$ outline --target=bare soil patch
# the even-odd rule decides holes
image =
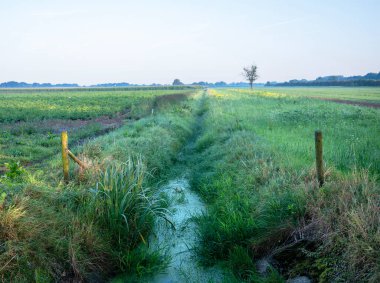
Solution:
[[[38,127],[38,132],[48,132],[56,134],[61,132],[63,130],[73,130],[85,127],[91,124],[98,124],[105,129],[116,128],[120,127],[125,119],[130,119],[131,117],[128,110],[123,113],[118,114],[113,117],[107,116],[102,116],[92,119],[85,120],[83,119],[72,120],[66,119],[50,119],[46,120],[25,122],[23,121],[18,122],[4,125],[2,123],[2,128],[6,130],[17,128],[26,129],[30,127]]]

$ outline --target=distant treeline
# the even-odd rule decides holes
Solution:
[[[165,86],[141,86],[119,87],[54,87],[48,88],[50,87],[36,88],[27,87],[21,88],[6,88],[0,89],[1,92],[12,93],[29,92],[27,93],[38,92],[54,92],[58,91],[73,92],[105,91],[127,91],[150,90],[174,90],[179,89],[177,90],[194,89],[198,87],[194,86],[173,86],[167,85]]]
[[[75,83],[64,83],[60,84],[42,83],[30,83],[10,81],[8,82],[0,83],[0,88],[83,88],[95,88],[118,87],[167,87],[171,85],[167,85],[155,84],[155,83],[148,85],[144,85],[132,84],[124,82],[118,83],[106,83],[87,86],[81,86]]]
[[[94,88],[101,87],[138,87],[166,87],[171,85],[167,85],[157,84],[155,83],[147,85],[145,84],[131,84],[126,82],[123,82],[119,83],[105,83],[88,86]]]
[[[165,85],[153,83],[148,85],[142,84],[143,85],[135,84],[131,84],[126,82],[114,83],[106,83],[98,84],[87,86],[80,86],[77,84],[71,84],[65,83],[61,84],[41,83],[30,83],[10,81],[8,82],[0,83],[0,88],[74,88],[78,89],[83,88],[87,89],[90,88],[94,89],[113,88],[126,88],[131,89],[142,88],[146,89],[151,88],[155,88],[159,87],[162,88],[171,89],[172,85]],[[185,86],[183,87],[199,86],[212,88],[229,87],[243,87],[241,88],[249,87],[249,84],[245,82],[239,82],[227,83],[223,81],[212,83],[201,81],[199,82],[194,82],[188,85],[179,85],[173,87]],[[253,84],[259,86],[264,86],[264,84],[259,84]]]
[[[311,86],[345,86],[349,87],[362,86],[380,86],[380,72],[378,73],[369,73],[363,76],[353,76],[349,77],[339,76],[331,76],[319,77],[315,80],[304,80],[306,79],[298,80],[291,80],[287,82],[280,83],[276,82],[267,82],[264,86],[306,86],[304,87]]]
[[[79,85],[77,84],[72,84],[64,83],[60,84],[42,83],[30,83],[20,82],[10,81],[8,82],[0,83],[0,87],[3,88],[56,88],[75,87],[79,87]]]
[[[202,81],[198,82],[194,82],[190,84],[184,84],[178,80],[178,82],[177,83],[173,83],[173,85],[178,86],[199,86],[212,88],[233,87],[249,87],[249,84],[245,82],[237,82],[227,83],[223,81],[212,83]],[[90,87],[129,87],[148,86],[159,87],[164,86],[166,85],[157,84],[143,85],[131,84],[124,82],[122,83],[108,83],[93,85]],[[255,84],[253,85],[260,86],[264,86],[264,84]]]
[[[202,86],[204,87],[215,88],[227,87],[236,88],[241,88],[250,87],[249,83],[243,82],[237,82],[227,83],[223,81],[218,82],[214,83],[210,83],[201,81],[199,82],[194,82],[190,85]],[[264,84],[256,83],[255,86],[264,86]]]

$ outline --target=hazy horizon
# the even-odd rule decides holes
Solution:
[[[299,0],[281,1],[204,1],[179,2],[170,0],[156,1],[72,1],[15,1],[3,0],[0,4],[0,82],[11,81],[62,83],[76,83],[83,85],[111,82],[125,82],[137,84],[148,84],[153,83],[170,84],[175,77],[186,83],[202,81],[214,82],[219,81],[233,82],[244,81],[241,75],[242,67],[251,63],[257,64],[260,77],[257,82],[276,81],[286,81],[292,79],[314,79],[319,76],[334,75],[352,76],[380,71],[380,57],[377,50],[380,45],[379,17],[380,1],[371,0],[361,1],[320,1],[313,3]]]

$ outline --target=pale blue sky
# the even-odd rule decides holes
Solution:
[[[0,82],[12,80],[31,82],[76,82],[80,84],[127,81],[133,83],[170,83],[177,77],[188,84],[194,81],[241,81],[241,67],[254,61],[259,67],[260,81],[281,81],[297,78],[313,79],[318,76],[334,74],[351,75],[380,71],[380,0],[374,0],[299,0],[275,1],[237,0],[233,1],[215,0],[194,0],[190,1],[170,0],[108,1],[64,0],[0,0]]]

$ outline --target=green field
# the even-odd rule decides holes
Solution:
[[[315,282],[377,282],[380,278],[379,258],[380,244],[380,109],[335,103],[311,98],[318,97],[378,102],[380,90],[376,88],[319,88],[197,89],[158,89],[149,90],[41,91],[0,91],[1,105],[0,167],[3,175],[0,179],[0,279],[13,282],[101,281],[128,282],[152,282],[152,276],[162,273],[171,265],[166,246],[154,249],[155,223],[159,218],[166,221],[168,229],[172,229],[173,203],[187,203],[180,188],[176,188],[180,198],[172,199],[161,189],[168,181],[183,178],[188,180],[194,193],[200,196],[206,208],[204,214],[187,220],[196,224],[196,246],[190,247],[198,266],[217,268],[223,276],[215,282],[282,282],[298,276],[306,276]],[[90,166],[80,177],[77,166],[71,163],[69,184],[63,183],[59,131],[68,127],[71,150]],[[325,186],[318,188],[315,169],[314,130],[322,130],[324,139]],[[266,258],[271,267],[262,274],[256,264]],[[198,282],[192,274],[180,274],[185,282]]]
[[[378,182],[380,153],[380,119],[379,110],[309,99],[302,96],[275,95],[259,90],[242,90],[220,89],[210,91],[209,103],[203,132],[195,145],[198,151],[192,184],[209,204],[209,214],[199,220],[203,245],[199,250],[208,264],[223,260],[243,279],[257,282],[253,259],[257,259],[273,253],[279,268],[289,267],[285,272],[288,277],[305,274],[313,275],[315,281],[330,282],[339,274],[340,280],[349,281],[357,275],[363,281],[379,277],[377,260],[379,256],[379,214],[378,210],[380,187]],[[317,129],[322,130],[324,137],[324,155],[327,183],[321,191],[317,188],[315,173],[314,133]],[[365,261],[367,268],[361,266]],[[297,239],[292,241],[289,237]]]
[[[72,120],[83,119],[89,119],[105,115],[113,116],[122,111],[129,110],[133,112],[141,103],[145,103],[155,97],[159,95],[189,92],[189,88],[179,88],[172,87],[168,89],[165,88],[149,89],[140,88],[136,90],[135,88],[113,89],[88,89],[46,90],[9,90],[11,89],[0,90],[0,98],[2,102],[0,109],[0,122],[21,122],[36,121],[52,119],[68,119]]]
[[[219,89],[215,95],[221,98],[219,103],[212,110],[221,112],[215,123],[220,124],[236,122],[240,127],[254,133],[264,141],[269,151],[278,156],[277,161],[287,166],[291,166],[299,170],[312,165],[314,160],[314,146],[313,142],[315,130],[321,130],[324,135],[324,153],[327,166],[332,166],[344,171],[348,171],[354,168],[369,168],[376,173],[380,173],[380,138],[380,121],[379,110],[370,108],[351,106],[323,101],[306,99],[310,93],[320,92],[324,97],[332,97],[331,93],[324,90],[303,90],[302,94],[293,95],[292,91],[284,92],[276,89],[275,95],[271,92],[231,90]],[[218,130],[216,125],[210,129],[209,134],[213,135],[213,131]],[[350,88],[348,92],[354,92]]]
[[[75,143],[82,140],[113,129],[119,127],[123,119],[135,119],[150,113],[156,97],[164,95],[189,93],[190,89],[182,88],[158,89],[154,90],[146,89],[103,89],[33,90],[0,90],[0,139],[0,164],[13,161],[19,161],[23,164],[29,164],[46,158],[59,151],[60,132],[65,129],[69,131],[71,142]]]
[[[359,101],[363,101],[379,103],[380,101],[380,89],[376,87],[313,87],[307,87],[309,88],[301,87],[276,87],[274,88],[263,88],[264,91],[283,94],[291,96],[302,97],[325,98],[329,98],[345,100]]]

